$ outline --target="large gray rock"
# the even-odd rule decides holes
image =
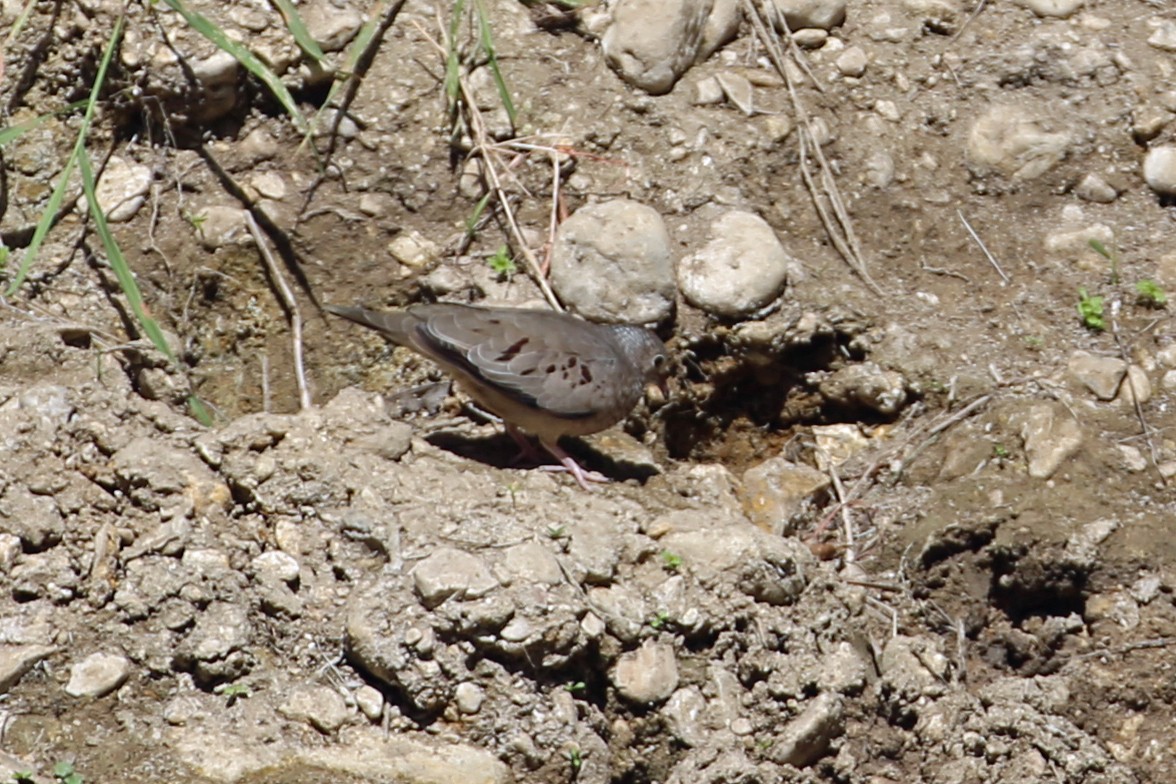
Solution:
[[[733,210],[718,217],[708,228],[709,240],[703,247],[679,261],[677,271],[678,283],[686,300],[700,309],[719,316],[732,318],[748,315],[770,303],[782,292],[792,269],[796,266],[767,222],[752,213]]]
[[[583,206],[559,227],[552,254],[551,279],[554,290],[571,310],[591,320],[609,322],[649,323],[663,320],[671,314],[675,296],[671,241],[661,216],[652,208],[626,198]]]
[[[679,77],[689,69],[701,52],[708,19],[711,13],[713,0],[620,0],[614,9],[612,22],[602,38],[601,45],[607,62],[624,80],[653,94],[662,94],[670,91]]]

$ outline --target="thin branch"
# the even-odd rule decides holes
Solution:
[[[832,173],[832,169],[817,140],[812,118],[805,107],[785,62],[785,55],[775,35],[770,32],[765,16],[751,0],[742,0],[746,15],[751,21],[757,35],[763,43],[776,70],[785,82],[797,121],[797,131],[800,148],[800,166],[801,174],[819,217],[832,243],[853,270],[873,292],[881,296],[883,292],[870,275],[850,218]],[[819,187],[810,167],[809,155],[818,163],[820,183]],[[777,22],[787,31],[787,24],[779,17]]]
[[[244,211],[247,226],[257,245],[268,270],[275,283],[276,290],[289,315],[292,335],[294,367],[299,396],[301,410],[307,410],[313,406],[305,376],[303,358],[302,323],[299,306],[282,273],[279,265],[271,252],[260,229],[249,210]]]
[[[1011,279],[1004,271],[998,261],[988,249],[983,241],[978,234],[973,228],[960,209],[956,208],[957,215],[967,231],[980,248],[990,263],[998,273],[1005,284],[1011,283]]]

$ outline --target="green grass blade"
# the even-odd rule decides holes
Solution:
[[[35,0],[27,0],[24,8],[13,27],[10,31],[4,42],[4,46],[5,50],[9,50],[11,44],[17,37],[29,18],[35,5]]]
[[[228,53],[265,84],[290,116],[297,130],[301,133],[306,132],[309,126],[289,91],[276,75],[246,48],[228,37],[222,30],[201,14],[190,9],[180,0],[164,0],[167,6],[181,15],[192,28],[203,35],[218,47]]]
[[[516,127],[516,111],[508,88],[500,70],[487,15],[482,0],[475,0],[479,31],[479,42],[487,57],[489,66],[500,98],[507,113],[512,129]]]
[[[466,233],[467,237],[472,237],[477,230],[477,226],[485,209],[493,195],[493,192],[488,192],[477,203],[472,213],[466,220]]]
[[[96,184],[88,153],[83,149],[78,158],[78,162],[83,188],[96,229],[105,250],[109,264],[114,272],[133,314],[150,340],[173,364],[177,364],[176,358],[167,342],[159,325],[146,311],[140,291],[128,264],[111,232],[104,213],[98,203],[96,192]]]
[[[214,423],[214,418],[211,412],[202,400],[195,395],[190,395],[187,399],[190,414],[201,424],[207,427],[211,427]]]
[[[361,28],[349,47],[342,67],[337,73],[337,77],[333,82],[326,98],[322,104],[323,108],[335,106],[335,100],[347,82],[339,76],[351,78],[360,61],[379,28],[387,5],[390,0],[380,0],[370,14],[368,20]],[[305,133],[301,147],[306,147],[318,129],[320,113]]]
[[[272,0],[285,19],[287,28],[303,51],[321,65],[326,58],[324,53],[307,29],[295,6],[288,0]]]
[[[51,118],[67,114],[87,106],[87,101],[82,100],[71,103],[62,109],[30,119],[16,125],[0,128],[0,148],[19,138],[28,132],[35,129]]]
[[[460,31],[461,21],[464,8],[464,0],[457,0],[455,3],[449,31],[448,50],[446,54],[445,91],[448,103],[452,108],[456,103],[460,90],[460,58],[457,38]]]
[[[103,54],[90,94],[85,103],[86,109],[71,155],[64,166],[16,274],[12,282],[5,291],[5,296],[12,296],[19,288],[35,260],[41,246],[61,207],[70,176],[84,148],[97,106],[99,94],[104,84],[107,71],[125,24],[125,16],[119,16]]]

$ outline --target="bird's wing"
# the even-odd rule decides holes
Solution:
[[[605,328],[557,313],[517,309],[483,309],[452,305],[416,306],[409,311],[418,321],[411,334],[412,345],[431,358],[456,369],[476,383],[486,384],[523,404],[563,418],[574,419],[592,417],[617,404],[617,387],[630,383],[618,350]]]

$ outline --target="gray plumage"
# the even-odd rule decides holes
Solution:
[[[650,383],[664,384],[668,356],[663,342],[652,332],[639,326],[595,324],[558,312],[507,308],[491,308],[452,304],[431,304],[384,312],[352,307],[326,306],[327,311],[378,331],[395,343],[412,349],[436,362],[456,379],[477,403],[502,418],[513,436],[516,427],[534,435],[586,487],[585,480],[597,478],[586,474],[556,444],[563,435],[587,435],[604,429],[623,419],[640,400]]]

